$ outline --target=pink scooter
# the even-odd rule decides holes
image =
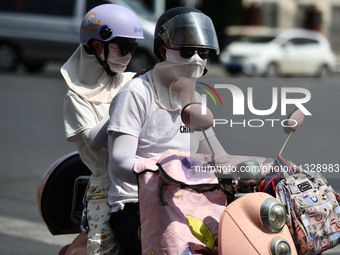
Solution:
[[[227,195],[228,199],[228,204],[225,208],[220,218],[218,238],[219,241],[218,254],[226,255],[243,254],[276,255],[297,254],[293,239],[286,224],[286,209],[281,203],[272,196],[266,193],[254,191],[260,180],[259,171],[255,172],[249,172],[242,176],[235,176],[231,178],[227,176],[219,176],[219,182]],[[203,119],[202,117],[200,105],[192,104],[182,112],[182,118],[184,123],[191,129],[204,131],[213,120],[213,115],[209,110]],[[295,111],[287,117],[292,123],[286,123],[286,126],[292,126],[292,128],[285,128],[285,132],[289,134],[288,138],[279,154],[281,154],[291,135],[302,124],[304,117],[302,111]],[[246,167],[257,162],[244,162],[241,166]],[[213,148],[209,145],[213,155]],[[214,157],[211,161],[214,162]]]
[[[283,205],[268,193],[255,192],[255,187],[261,178],[257,173],[249,173],[245,176],[237,177],[217,176],[222,189],[226,192],[228,199],[228,204],[225,208],[220,218],[218,240],[218,254],[223,255],[245,254],[280,255],[297,254],[293,240],[286,224],[286,211]],[[90,173],[89,169],[82,163],[76,151],[62,157],[52,164],[42,178],[38,188],[37,199],[40,213],[50,232],[54,235],[77,233],[81,233],[70,246],[65,246],[58,254],[86,254],[86,224],[85,220],[86,204],[83,199]],[[203,131],[211,125],[212,113],[202,119],[199,112],[201,108],[199,105],[191,105],[183,111],[182,119],[190,129]],[[296,128],[303,122],[298,113],[290,117],[298,121]],[[214,154],[212,149],[212,163],[214,160]],[[296,130],[291,128],[290,133]],[[244,164],[251,164],[254,162],[248,162]]]

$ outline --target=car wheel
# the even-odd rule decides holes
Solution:
[[[331,76],[331,71],[327,65],[322,65],[319,70],[318,75],[317,73],[317,77],[321,78],[325,78]]]
[[[149,70],[154,66],[155,62],[155,60],[151,57],[149,53],[144,50],[137,50],[133,55],[129,64],[127,68],[127,71],[137,72],[143,69]]]
[[[275,63],[270,63],[267,68],[266,77],[270,77],[275,78],[280,76],[279,66]]]
[[[270,63],[267,68],[267,70],[265,76],[268,77],[279,77],[280,74],[279,71],[278,65],[275,63]]]
[[[45,65],[45,62],[26,62],[24,63],[26,70],[27,71],[31,73],[36,73],[41,72]]]
[[[227,68],[229,67],[225,68],[227,74],[231,76],[238,76],[236,75],[242,74],[242,70],[240,69]]]
[[[0,72],[2,72],[15,71],[19,63],[19,53],[15,46],[7,42],[0,42]]]

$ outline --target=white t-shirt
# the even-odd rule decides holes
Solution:
[[[179,110],[171,111],[166,110],[160,107],[156,103],[152,85],[148,79],[147,74],[145,74],[129,82],[120,90],[112,101],[109,112],[110,118],[107,130],[109,132],[118,132],[131,135],[138,138],[138,145],[136,155],[137,158],[149,158],[162,155],[166,150],[171,149],[182,151],[190,151],[195,152],[198,150],[199,142],[205,138],[201,132],[189,133],[183,124]],[[113,206],[113,211],[117,211],[122,208],[125,203],[138,202],[137,185],[126,183],[115,177],[112,172],[112,168],[109,161],[109,173],[112,184],[109,193],[109,203]]]

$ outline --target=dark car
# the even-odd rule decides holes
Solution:
[[[16,69],[20,63],[24,65],[28,71],[40,71],[48,61],[58,61],[63,62],[67,60],[79,45],[79,29],[81,21],[87,11],[100,4],[109,3],[120,4],[133,10],[139,17],[143,27],[145,40],[138,40],[139,46],[129,65],[129,70],[136,71],[142,68],[151,68],[155,61],[153,53],[153,37],[155,22],[151,13],[136,1],[120,0],[14,0],[9,1],[1,1],[0,8],[0,71],[12,71]]]

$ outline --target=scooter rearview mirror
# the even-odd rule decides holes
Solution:
[[[182,108],[181,117],[184,124],[190,129],[194,131],[202,131],[204,135],[206,141],[212,154],[212,158],[210,162],[208,163],[211,165],[215,165],[215,159],[214,161],[215,154],[210,143],[208,138],[206,135],[205,130],[212,126],[214,122],[214,117],[212,112],[209,108],[205,108],[205,113],[202,113],[202,105],[199,103],[191,103]]]
[[[284,132],[287,134],[289,134],[296,131],[302,124],[304,120],[304,115],[302,111],[300,109],[296,108],[295,108],[291,113],[287,115],[286,119],[283,124],[284,124]]]
[[[205,130],[212,126],[213,125],[214,117],[212,111],[208,108],[206,108],[206,112],[202,115],[202,105],[199,103],[190,103],[183,108],[181,114],[182,120],[185,125],[192,130],[196,131],[200,131]]]

